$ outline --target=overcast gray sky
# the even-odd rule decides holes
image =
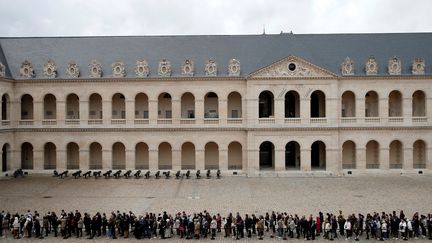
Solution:
[[[262,34],[264,25],[267,34],[293,31],[295,33],[347,33],[370,32],[432,32],[432,0],[426,0],[263,0],[67,0],[0,0],[0,36],[71,36],[94,35],[176,35],[199,34]]]

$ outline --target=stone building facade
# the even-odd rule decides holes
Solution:
[[[425,61],[432,59],[432,33],[406,33],[401,34],[299,35],[199,36],[109,37],[0,38],[0,87],[1,107],[0,142],[3,172],[21,168],[35,172],[47,172],[52,170],[125,169],[158,170],[219,169],[226,173],[235,171],[253,176],[265,174],[284,175],[363,173],[392,173],[428,171],[432,169],[432,132],[431,127],[432,105],[432,66]]]

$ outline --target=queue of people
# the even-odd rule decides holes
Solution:
[[[432,240],[432,214],[425,215],[417,213],[408,218],[403,211],[387,213],[350,214],[346,216],[341,211],[337,214],[319,212],[316,216],[310,215],[309,216],[277,212],[266,213],[262,215],[236,213],[223,216],[219,213],[213,214],[207,211],[193,213],[179,212],[175,214],[161,213],[145,213],[141,215],[136,215],[131,211],[127,213],[118,211],[107,214],[98,212],[92,216],[88,213],[83,214],[77,210],[69,212],[62,210],[58,215],[54,212],[48,212],[43,215],[36,211],[28,211],[21,214],[17,213],[13,214],[2,211],[0,215],[0,238],[36,238],[55,237],[67,239],[73,237],[79,238],[84,237],[90,239],[104,237],[115,239],[134,237],[138,239],[147,239],[156,238],[165,239],[174,238],[193,239],[208,238],[212,240],[221,237],[238,239],[256,237],[260,239],[269,238],[314,240],[320,237],[331,241],[335,239],[360,240],[407,240],[425,238]]]

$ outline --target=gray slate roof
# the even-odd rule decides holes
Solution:
[[[182,76],[180,69],[185,59],[192,59],[195,64],[195,76],[205,76],[204,71],[205,62],[209,59],[214,59],[218,65],[218,76],[228,76],[228,61],[232,58],[238,59],[241,63],[241,76],[245,76],[272,63],[291,55],[297,56],[323,68],[340,75],[340,65],[348,55],[354,62],[356,75],[365,75],[364,65],[370,55],[374,55],[379,65],[379,75],[388,75],[387,70],[388,60],[394,56],[400,57],[402,64],[402,75],[411,75],[411,61],[416,57],[424,58],[426,63],[426,75],[432,75],[432,33],[385,33],[381,34],[288,34],[262,35],[166,36],[131,36],[117,37],[113,36],[99,37],[34,37],[0,38],[0,61],[8,67],[7,75],[19,80],[19,69],[22,62],[27,59],[33,64],[37,78],[43,78],[43,66],[50,58],[58,65],[58,78],[67,78],[66,69],[69,62],[74,61],[80,66],[81,78],[87,78],[89,74],[88,65],[92,60],[98,60],[102,65],[104,78],[112,75],[111,64],[117,60],[124,61],[126,68],[127,77],[136,77],[134,70],[136,59],[146,59],[150,68],[150,77],[158,77],[158,64],[161,59],[165,58],[172,63],[172,76]]]

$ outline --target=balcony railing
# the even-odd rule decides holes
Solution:
[[[111,119],[111,124],[117,125],[118,124],[126,124],[126,119]]]
[[[342,164],[342,169],[355,169],[356,167],[356,165],[354,164]]]
[[[391,169],[402,169],[402,164],[390,164],[389,167]]]
[[[341,123],[349,123],[353,124],[351,123],[355,123],[357,122],[357,118],[353,117],[342,117],[341,119]]]
[[[365,117],[365,123],[379,123],[380,121],[380,117]]]
[[[57,124],[57,120],[55,119],[44,119],[46,120],[42,120],[42,125],[55,125]]]
[[[321,118],[310,118],[310,123],[313,124],[322,123],[320,124],[324,123],[327,123],[327,118],[323,117]]]
[[[389,117],[388,120],[388,122],[393,123],[400,123],[404,121],[404,118],[402,117]]]
[[[103,120],[101,119],[89,119],[88,122],[89,125],[96,125],[103,124]]]
[[[275,124],[275,118],[259,118],[259,124]]]
[[[377,163],[375,164],[366,164],[366,169],[379,169],[379,164]]]
[[[80,120],[78,119],[66,119],[65,122],[66,125],[78,125],[80,124]]]
[[[412,117],[412,122],[415,123],[423,123],[428,121],[428,118],[426,117]]]
[[[193,118],[181,118],[180,120],[180,124],[195,124],[195,119]]]
[[[243,119],[241,118],[228,118],[227,121],[228,124],[241,124],[243,123]]]
[[[300,124],[301,122],[301,118],[295,117],[291,118],[285,118],[284,121],[285,124]]]
[[[172,124],[172,119],[170,118],[158,118],[157,120],[157,124]]]
[[[34,121],[32,120],[20,120],[19,123],[19,125],[28,126],[29,125],[33,125],[34,123]]]
[[[414,163],[413,166],[414,169],[425,169],[426,168],[426,164],[424,163]]]
[[[204,124],[219,124],[219,119],[217,118],[205,118],[204,120]]]
[[[10,124],[10,120],[2,120],[1,123],[2,126],[9,126]]]
[[[149,119],[135,119],[134,122],[134,124],[149,124]]]

